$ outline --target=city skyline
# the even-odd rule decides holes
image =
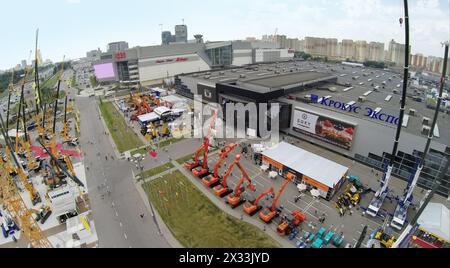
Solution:
[[[29,51],[34,47],[34,31],[40,27],[40,37],[39,44],[43,58],[60,62],[65,54],[67,59],[83,57],[87,51],[99,48],[105,51],[107,43],[122,40],[129,42],[130,47],[136,46],[157,45],[161,44],[161,30],[171,30],[184,19],[189,28],[189,39],[193,39],[194,34],[203,34],[205,41],[235,40],[253,36],[259,39],[264,35],[274,34],[276,30],[287,37],[302,39],[307,36],[330,38],[375,41],[387,44],[391,39],[403,44],[403,28],[399,24],[398,19],[403,16],[402,2],[377,0],[363,1],[343,0],[331,3],[324,1],[309,1],[299,4],[293,1],[285,1],[281,3],[270,0],[257,1],[253,0],[237,5],[235,0],[224,3],[199,3],[188,4],[178,1],[168,1],[164,3],[148,3],[136,1],[135,5],[131,4],[127,6],[119,5],[118,1],[55,0],[36,3],[28,1],[19,1],[6,4],[5,10],[21,10],[20,5],[27,4],[29,8],[22,15],[30,20],[25,22],[19,21],[13,12],[8,12],[2,20],[15,22],[17,26],[6,29],[8,40],[2,52],[1,70],[12,68],[24,60],[28,60]],[[450,1],[446,0],[410,1],[410,11],[412,54],[420,53],[424,55],[441,57],[442,51],[441,42],[448,38],[449,28],[448,22]],[[155,10],[168,10],[172,16],[163,16]],[[43,16],[43,10],[52,10],[52,16]],[[121,10],[120,20],[113,16],[117,10]],[[217,10],[226,15],[217,18]],[[136,4],[143,7],[136,10]],[[63,23],[53,23],[59,20]],[[326,10],[336,11],[331,13]]]

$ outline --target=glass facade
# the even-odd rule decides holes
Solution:
[[[118,76],[120,81],[129,81],[130,79],[129,71],[128,66],[128,62],[117,62],[117,68]]]
[[[213,66],[224,66],[231,65],[232,63],[232,46],[231,45],[227,46],[226,46],[208,49],[206,51],[207,54],[212,63]]]

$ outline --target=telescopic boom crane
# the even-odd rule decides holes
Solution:
[[[388,186],[391,178],[391,174],[393,169],[394,161],[397,154],[398,147],[399,141],[403,120],[406,101],[406,96],[408,84],[409,72],[409,58],[410,54],[409,41],[409,24],[408,5],[408,1],[404,0],[405,24],[405,54],[403,80],[403,87],[402,92],[401,105],[399,115],[399,120],[394,141],[393,149],[391,154],[389,163],[383,176],[380,183],[380,188],[375,194],[366,211],[367,214],[373,217],[377,215],[389,191]]]
[[[227,200],[226,202],[232,206],[233,209],[238,206],[243,202],[246,200],[241,197],[241,193],[246,189],[242,187],[242,185],[246,179],[248,182],[247,187],[245,188],[255,191],[255,187],[252,183],[252,182],[247,173],[243,167],[240,163],[241,162],[237,162],[237,166],[238,166],[241,172],[242,176],[240,180],[236,186],[233,193],[227,196]]]
[[[193,175],[197,177],[201,177],[208,173],[209,169],[208,168],[208,162],[207,164],[209,150],[210,138],[212,130],[214,127],[218,112],[216,111],[215,111],[211,120],[208,132],[206,136],[204,138],[205,147],[204,148],[203,160],[199,163],[199,165],[192,170]]]
[[[406,220],[407,212],[410,205],[413,199],[413,192],[422,171],[424,165],[425,159],[430,147],[431,141],[433,139],[434,131],[436,124],[442,99],[443,91],[445,83],[445,78],[447,66],[448,52],[449,47],[447,42],[445,46],[444,60],[444,64],[442,72],[439,93],[432,123],[431,128],[429,132],[425,148],[415,173],[411,181],[410,181],[403,194],[403,198],[399,202],[394,213],[394,216],[390,225],[398,230],[401,230]]]
[[[232,170],[235,165],[240,161],[241,156],[242,155],[238,154],[228,168],[220,184],[214,187],[213,190],[216,196],[221,197],[222,197],[231,193],[233,191],[229,189],[227,185],[227,181]]]
[[[252,215],[258,211],[263,207],[259,205],[259,203],[261,200],[261,199],[270,194],[275,195],[274,191],[272,187],[271,187],[269,188],[258,196],[253,202],[247,200],[243,205],[243,208],[244,212],[250,215]]]
[[[213,174],[211,174],[203,178],[202,179],[202,183],[206,186],[212,187],[216,185],[220,180],[219,174],[218,173],[223,161],[234,149],[237,145],[237,144],[232,143],[227,145],[223,148],[222,149],[220,153],[219,159],[214,168],[214,170]]]
[[[260,219],[264,221],[265,223],[269,223],[273,220],[272,219],[278,216],[279,212],[276,206],[279,199],[286,187],[293,178],[292,176],[288,176],[279,190],[272,203],[271,207],[267,207],[262,210],[259,214]]]

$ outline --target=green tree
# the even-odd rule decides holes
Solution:
[[[90,82],[92,87],[94,88],[98,86],[98,82],[97,79],[95,75],[91,75],[93,76],[90,76]]]

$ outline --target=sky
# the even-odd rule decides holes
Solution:
[[[275,29],[291,38],[303,38],[307,36],[374,41],[380,41],[386,44],[392,39],[404,43],[404,29],[399,23],[399,18],[403,16],[403,0],[220,0],[162,0],[158,1],[148,0],[8,0],[1,3],[0,25],[2,25],[2,39],[0,43],[0,70],[13,67],[24,59],[29,59],[30,51],[34,49],[35,31],[39,28],[39,44],[44,60],[61,61],[64,55],[70,59],[83,57],[87,51],[99,48],[105,51],[108,42],[126,40],[130,47],[161,44],[160,29],[174,31],[174,25],[182,23],[183,18],[188,28],[189,39],[193,39],[194,34],[203,34],[205,41],[235,40],[275,33]],[[442,57],[443,53],[441,42],[449,40],[450,30],[450,0],[409,0],[409,12],[411,31],[410,35],[413,54],[418,53]]]

